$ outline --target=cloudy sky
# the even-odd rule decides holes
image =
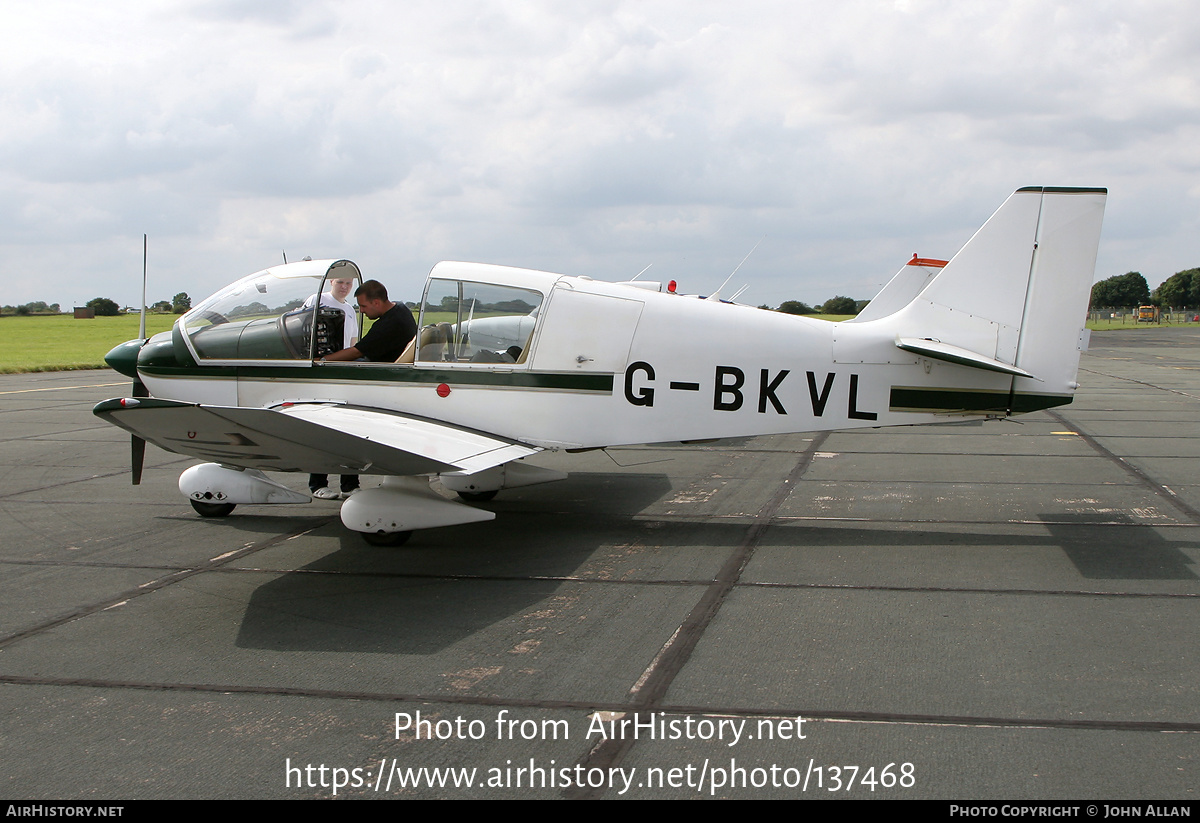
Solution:
[[[1200,6],[1192,2],[875,1],[533,0],[269,0],[62,2],[5,2],[0,58],[0,232],[6,305],[38,300],[74,306],[100,295],[131,305],[139,300],[143,232],[149,234],[150,301],[186,291],[196,300],[238,277],[290,258],[348,257],[403,299],[416,299],[428,268],[442,259],[473,260],[624,280],[653,263],[645,279],[678,279],[684,292],[712,292],[761,239],[735,278],[749,304],[872,296],[910,255],[950,257],[1014,189],[1027,185],[1108,186],[1110,193],[1096,279],[1139,269],[1153,286],[1180,269],[1200,266]]]

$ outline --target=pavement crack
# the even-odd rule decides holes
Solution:
[[[0,636],[0,649],[4,648],[57,627],[106,610],[187,579],[195,575],[215,570],[235,561],[326,525],[336,518],[331,518],[318,526],[306,525],[302,528],[247,545],[243,548],[209,560],[192,567],[172,570],[154,579],[100,601],[79,607],[67,613],[23,630]]]
[[[1096,452],[1121,468],[1144,486],[1169,503],[1191,520],[1193,525],[1200,525],[1200,511],[1186,502],[1166,486],[1158,482],[1142,469],[1111,451],[1079,426],[1069,421],[1061,413],[1046,411],[1048,416],[1074,431]]]
[[[808,469],[830,434],[822,431],[813,438],[785,479],[781,481],[772,497],[761,506],[740,544],[728,557],[701,597],[630,689],[631,704],[623,708],[634,711],[635,718],[651,713],[658,705],[677,676],[686,664],[728,595],[737,585],[744,569],[781,506],[794,489],[796,483]],[[599,768],[606,770],[620,764],[636,741],[623,737],[599,741],[579,763],[584,769]],[[574,787],[565,791],[564,796],[570,799],[589,799],[601,796],[605,790],[588,787]]]

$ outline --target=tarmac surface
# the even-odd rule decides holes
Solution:
[[[1094,333],[1072,406],[982,426],[885,429],[539,456],[534,461],[572,472],[566,482],[500,493],[494,522],[419,532],[401,548],[373,548],[340,525],[335,504],[240,508],[227,519],[200,519],[178,493],[175,478],[193,461],[149,447],[143,486],[129,487],[127,435],[90,414],[96,401],[126,393],[127,380],[107,371],[0,376],[0,738],[4,757],[0,794],[12,799],[323,798],[340,797],[737,797],[1019,799],[1197,799],[1200,772],[1200,328]]]

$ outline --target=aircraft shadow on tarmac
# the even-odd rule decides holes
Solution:
[[[668,477],[660,474],[574,473],[552,493],[535,488],[514,490],[488,506],[498,512],[496,521],[418,532],[406,546],[387,550],[365,545],[357,534],[340,531],[336,550],[256,588],[249,599],[237,642],[240,647],[287,651],[336,651],[429,655],[550,598],[604,546],[626,544],[640,532],[658,549],[699,546],[727,551],[745,540],[748,522],[675,519],[666,524],[649,518],[637,524],[635,519],[672,489]],[[1106,514],[1103,524],[1090,516],[1058,513],[1042,515],[1050,538],[1024,530],[1007,532],[966,527],[954,533],[880,527],[791,523],[766,530],[758,547],[852,546],[877,550],[951,543],[995,552],[1007,547],[1059,545],[1084,579],[1169,580],[1196,579],[1189,557],[1158,530],[1118,514]],[[601,580],[595,573],[584,573],[581,580]]]
[[[1199,578],[1192,568],[1193,562],[1183,548],[1197,548],[1193,543],[1174,543],[1164,537],[1162,531],[1121,513],[1104,514],[1105,522],[1100,522],[1092,515],[1074,515],[1057,512],[1039,515],[1050,538],[1024,531],[1017,533],[997,532],[991,529],[973,531],[969,525],[954,533],[916,529],[845,527],[833,528],[804,524],[769,530],[759,543],[759,547],[811,545],[869,547],[885,551],[890,548],[923,547],[931,544],[968,546],[988,551],[999,551],[1006,547],[1058,545],[1084,579],[1135,580],[1194,580]]]
[[[415,654],[432,654],[480,630],[545,600],[563,585],[560,578],[572,576],[603,544],[629,542],[634,517],[670,491],[670,480],[662,474],[574,473],[556,489],[552,499],[535,487],[513,490],[487,506],[499,513],[495,521],[417,532],[409,543],[399,548],[368,547],[358,534],[342,530],[335,551],[258,587],[250,597],[236,644],[241,647],[289,651],[340,651]]]
[[[1122,521],[1122,525],[1098,524],[1086,515],[1073,516],[1060,514],[1043,516],[1048,520],[1052,517],[1057,519],[1046,526],[1083,577],[1089,579],[1160,580],[1194,580],[1198,577],[1191,567],[1191,559],[1177,545],[1164,538],[1161,531],[1143,523],[1136,522],[1127,515],[1120,513],[1111,516],[1113,520]]]

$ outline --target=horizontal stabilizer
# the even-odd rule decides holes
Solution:
[[[924,356],[952,363],[1026,378],[1037,379],[1034,375],[1012,365],[985,356],[961,347],[929,339],[910,338],[897,336],[896,341],[897,348]]]
[[[208,406],[147,398],[102,401],[93,413],[166,450],[225,465],[264,470],[335,474],[352,473],[405,476],[454,471],[478,471],[539,452],[538,448],[442,423],[385,411],[330,404],[291,404],[269,409]]]

